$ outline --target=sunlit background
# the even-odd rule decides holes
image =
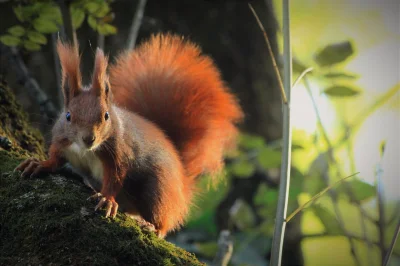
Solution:
[[[288,208],[288,215],[320,192],[341,179],[357,173],[308,205],[288,222],[285,236],[283,265],[328,266],[379,266],[394,234],[394,228],[400,217],[400,0],[290,0],[291,38],[293,61],[293,83],[304,69],[313,68],[292,90],[291,116],[293,128],[292,166]],[[276,77],[263,35],[245,1],[183,1],[175,0],[167,1],[147,0],[137,39],[137,45],[154,33],[170,31],[184,36],[199,44],[205,53],[213,58],[224,79],[238,97],[246,114],[239,140],[238,150],[227,156],[225,169],[226,177],[212,190],[207,179],[201,179],[200,188],[188,221],[182,229],[167,236],[167,240],[196,255],[199,260],[210,264],[218,250],[217,238],[222,229],[229,229],[232,235],[233,251],[229,266],[255,266],[268,265],[275,221],[281,160],[281,98]],[[17,58],[27,67],[29,76],[33,77],[57,110],[63,103],[57,77],[58,64],[55,58],[55,41],[61,29],[62,18],[59,4],[64,1],[0,1],[0,41],[5,44],[0,47],[9,53],[0,54],[0,73],[30,117],[33,126],[39,129],[48,141],[51,126],[43,113],[42,103],[18,76],[11,62]],[[90,79],[95,47],[101,45],[112,60],[124,48],[132,35],[130,29],[139,1],[74,0],[70,11],[82,55],[82,66],[85,81]],[[282,0],[250,0],[270,36],[273,49],[279,48],[276,57],[282,67]],[[389,266],[400,266],[400,242],[398,240]],[[378,201],[377,184],[383,185],[379,193],[383,198],[383,202]],[[12,52],[6,45],[18,47]],[[22,22],[17,14],[28,18]],[[42,23],[33,26],[36,19]],[[35,34],[28,39],[27,32]]]
[[[376,182],[376,170],[379,164],[383,171],[384,197],[389,206],[400,199],[400,141],[400,93],[400,2],[396,0],[341,0],[337,1],[319,0],[303,0],[299,1],[291,1],[291,33],[293,49],[293,55],[308,67],[314,67],[313,54],[330,43],[351,40],[356,50],[355,54],[336,68],[357,75],[358,79],[352,83],[362,91],[357,96],[346,99],[334,100],[321,93],[327,84],[311,78],[311,89],[316,101],[323,125],[333,142],[343,131],[343,125],[350,125],[354,123],[361,123],[353,133],[351,144],[354,156],[354,163],[352,167],[348,149],[344,146],[337,155],[346,175],[350,174],[355,170],[363,181],[373,184]],[[306,265],[340,265],[356,265],[350,256],[348,240],[344,237],[332,237],[330,241],[319,239],[303,241]],[[303,130],[310,134],[317,130],[317,118],[309,94],[301,82],[292,92],[292,123],[295,131]],[[359,223],[350,221],[358,221],[360,218],[355,209],[343,206],[343,214],[350,230],[360,231]],[[303,219],[303,229],[312,233],[323,232],[323,226],[312,220],[316,217],[306,214]],[[302,169],[309,169],[310,158],[294,155],[294,163],[302,165]],[[372,107],[383,94],[393,91],[390,98],[372,111]],[[281,1],[274,1],[278,21],[282,20]],[[360,247],[365,260],[363,265],[369,265],[366,247]],[[370,226],[368,232],[373,239],[377,239],[377,231]],[[379,154],[382,141],[386,143],[383,157]],[[371,201],[366,208],[376,209],[376,201]],[[364,121],[357,120],[370,111]],[[378,259],[378,253],[375,249],[374,258]],[[378,260],[374,260],[374,265],[378,265]],[[322,203],[329,200],[321,199]],[[294,79],[299,75],[295,74]]]

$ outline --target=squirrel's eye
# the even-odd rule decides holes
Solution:
[[[108,120],[109,118],[109,113],[107,112],[106,111],[104,116],[105,120]]]
[[[69,111],[68,113],[67,111],[66,116],[67,121],[70,121],[71,119],[71,115]]]

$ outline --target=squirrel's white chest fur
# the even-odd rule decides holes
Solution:
[[[64,150],[64,156],[74,169],[81,173],[85,176],[89,173],[93,179],[101,184],[103,179],[103,167],[101,162],[94,152],[82,148],[75,142]],[[92,183],[86,178],[85,182]]]

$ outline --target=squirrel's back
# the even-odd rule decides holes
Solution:
[[[237,133],[236,123],[242,119],[243,113],[237,101],[222,80],[220,73],[210,57],[202,55],[199,47],[179,36],[167,34],[159,34],[152,37],[133,51],[127,51],[120,55],[110,70],[110,80],[113,91],[113,100],[116,104],[136,113],[151,121],[161,128],[172,141],[181,156],[186,173],[190,177],[195,177],[204,173],[216,173],[223,164],[223,153],[229,148],[234,146]]]

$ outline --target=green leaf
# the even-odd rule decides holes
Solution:
[[[85,14],[83,10],[81,9],[77,9],[73,8],[75,9],[71,9],[71,13],[72,23],[74,28],[77,29],[81,26],[85,18]]]
[[[53,33],[58,31],[59,29],[59,28],[55,22],[51,20],[45,18],[39,17],[33,21],[33,25],[35,29],[39,32],[44,33]]]
[[[0,37],[0,41],[4,44],[8,46],[17,46],[21,43],[21,39],[18,37],[10,35],[4,35]]]
[[[329,96],[336,97],[349,97],[357,95],[361,92],[359,89],[356,89],[348,86],[342,85],[334,85],[324,90],[323,93],[324,93]]]
[[[354,53],[354,51],[352,45],[350,41],[344,41],[346,42],[342,42],[329,45],[324,48],[315,56],[315,60],[318,65],[322,67],[326,66],[330,66],[344,61],[350,56]]]
[[[333,79],[341,79],[350,80],[354,80],[358,78],[358,75],[352,73],[340,72],[331,72],[333,73],[329,73],[322,75],[326,78]]]
[[[281,162],[281,152],[273,149],[269,147],[263,147],[259,152],[257,159],[258,163],[265,169],[277,168],[280,166]]]
[[[257,191],[253,197],[253,201],[255,205],[264,205],[268,206],[271,205],[275,206],[277,201],[278,195],[278,191],[275,189],[269,188],[265,183],[261,183],[258,188]]]
[[[246,160],[240,160],[240,161],[233,163],[230,168],[231,173],[237,177],[240,177],[245,178],[249,177],[253,174],[255,170],[255,166],[248,161]]]
[[[109,5],[106,2],[102,2],[101,6],[98,9],[94,15],[98,18],[101,18],[107,15],[110,10],[110,9]]]
[[[326,232],[331,235],[343,235],[343,231],[340,226],[339,223],[334,215],[328,210],[318,205],[313,205],[312,208],[313,212],[318,216],[325,227]]]
[[[23,36],[25,33],[25,29],[21,26],[17,25],[17,26],[10,27],[8,30],[8,32],[14,36],[19,37]]]
[[[98,29],[97,28],[97,22],[96,18],[90,15],[89,15],[87,19],[87,21],[90,27],[94,30]]]
[[[95,2],[88,2],[90,3],[86,3],[84,6],[84,7],[88,12],[92,14],[94,13],[100,8],[100,4]]]
[[[241,147],[249,150],[257,148],[260,148],[266,145],[265,140],[261,137],[259,136],[242,133],[239,137],[240,148]]]
[[[24,45],[25,49],[29,50],[30,51],[36,51],[40,50],[40,45],[31,41],[28,40],[24,42]]]
[[[376,195],[376,187],[372,185],[362,181],[358,179],[354,179],[347,181],[347,187],[346,189],[346,185],[343,185],[337,188],[337,193],[342,193],[348,195],[348,190],[347,188],[349,188],[353,197],[353,200],[358,201],[366,201],[371,199],[375,197]]]
[[[115,34],[117,32],[117,28],[109,24],[99,24],[98,27],[98,31],[99,33],[104,35],[107,36],[105,35]]]
[[[46,36],[38,32],[33,31],[29,31],[28,34],[28,36],[29,40],[35,43],[40,44],[45,44],[47,43],[47,39]]]
[[[40,18],[53,21],[60,25],[62,24],[62,19],[61,12],[59,8],[59,7],[49,3],[49,4],[43,7],[40,11]]]
[[[13,7],[14,14],[15,14],[17,18],[20,22],[24,22],[25,20],[23,12],[23,7],[21,6],[15,6],[17,7]]]

